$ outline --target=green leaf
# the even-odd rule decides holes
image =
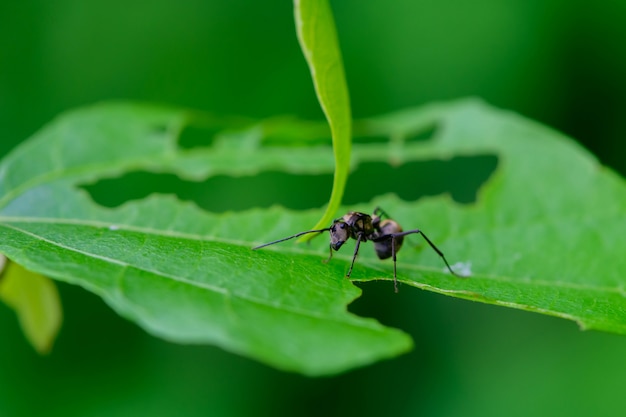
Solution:
[[[54,283],[44,276],[28,271],[14,263],[9,263],[1,270],[0,281],[0,299],[14,310],[17,314],[23,331],[31,345],[41,354],[45,354],[50,351],[62,323],[62,310],[58,292]],[[3,263],[7,260],[1,255]]]
[[[341,204],[350,167],[351,141],[351,115],[348,90],[336,30],[332,13],[328,0],[294,0],[295,18],[298,38],[311,72],[318,99],[330,126],[333,143],[335,166],[333,186],[329,204],[321,218],[312,229],[319,229],[325,227],[334,217]],[[305,235],[299,240],[304,241],[310,240],[314,235]]]
[[[320,262],[305,270],[289,256],[250,250],[259,230],[274,225],[280,231],[275,212],[257,210],[245,213],[214,215],[171,197],[155,196],[111,210],[96,205],[79,184],[139,169],[172,172],[189,179],[229,172],[235,174],[270,168],[308,170],[319,160],[317,170],[332,170],[332,164],[325,163],[315,153],[331,154],[330,146],[318,151],[266,147],[255,152],[221,146],[188,150],[178,149],[175,142],[185,120],[198,120],[199,116],[176,110],[121,104],[94,106],[62,116],[8,156],[0,166],[0,252],[29,269],[63,281],[78,284],[101,296],[112,308],[159,337],[182,343],[210,343],[254,358],[277,367],[313,375],[334,373],[406,352],[413,344],[408,336],[398,330],[386,328],[375,321],[354,316],[346,311],[346,305],[361,293],[345,279],[336,262],[329,268]],[[310,212],[302,222],[309,225],[320,212]],[[318,261],[318,255],[306,255]]]
[[[346,305],[361,293],[344,278],[353,255],[348,243],[327,265],[328,240],[322,236],[307,246],[287,242],[254,252],[249,248],[307,229],[321,214],[322,209],[294,212],[280,207],[214,214],[171,196],[155,195],[114,208],[99,207],[81,185],[139,170],[172,173],[186,179],[198,180],[218,175],[249,175],[267,170],[312,174],[332,173],[331,146],[298,146],[267,142],[266,122],[222,125],[211,147],[179,149],[176,139],[187,127],[208,124],[211,117],[181,110],[120,103],[99,105],[64,114],[8,156],[0,165],[0,252],[29,270],[81,286],[101,296],[115,310],[153,334],[174,342],[213,344],[282,369],[313,375],[332,374],[408,351],[412,343],[406,334],[346,312]],[[398,257],[398,280],[409,285],[458,297],[574,319],[583,327],[626,333],[626,302],[624,297],[626,228],[620,220],[626,204],[625,181],[601,165],[583,149],[559,133],[514,114],[494,109],[474,100],[433,105],[360,121],[355,125],[359,136],[389,137],[388,142],[366,141],[354,145],[355,164],[375,161],[402,164],[412,161],[444,160],[457,156],[496,155],[498,166],[472,204],[460,204],[443,195],[407,202],[386,193],[365,204],[342,209],[370,212],[378,204],[407,229],[421,228],[453,264],[462,263],[472,274],[465,280],[447,274],[440,258],[417,236],[409,236]],[[392,279],[392,264],[377,260],[368,241],[363,245],[351,277],[357,280]],[[299,125],[304,137],[320,127],[292,120],[283,122],[290,129]],[[412,138],[435,127],[434,137],[421,142]],[[208,198],[226,198],[207,189]]]

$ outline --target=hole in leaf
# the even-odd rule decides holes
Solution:
[[[432,127],[419,131],[415,132],[411,134],[406,137],[405,142],[409,143],[414,142],[423,142],[432,139],[435,134],[438,127],[436,126],[430,126]]]
[[[386,163],[376,162],[363,164],[350,177],[348,181],[344,201],[348,205],[368,201],[376,195],[393,192],[406,201],[414,201],[424,196],[441,194],[449,192],[454,200],[460,203],[475,203],[477,191],[496,169],[497,163],[497,157],[493,155],[483,155],[470,157],[455,157],[449,160],[431,160],[412,162],[397,166],[392,166]]]
[[[142,172],[132,172],[116,178],[103,179],[95,183],[81,185],[97,203],[107,207],[116,207],[130,200],[142,199],[153,193],[172,194],[183,200],[194,201],[199,207],[212,212],[239,211],[257,207],[280,205],[292,209],[301,210],[320,207],[327,203],[332,184],[332,174],[308,175],[296,175],[283,172],[264,172],[254,176],[238,177],[219,175],[200,182],[184,180],[173,174]],[[497,167],[497,157],[493,155],[469,156],[457,157],[447,160],[414,161],[396,167],[385,163],[363,163],[350,176],[345,192],[344,205],[351,205],[371,201],[377,194],[394,193],[406,201],[415,201],[424,196],[449,193],[456,202],[468,204],[475,201],[478,190],[488,179]]]
[[[179,136],[178,141],[178,146],[183,149],[189,149],[201,147],[208,147],[213,145],[214,139],[217,133],[221,131],[222,129],[218,127],[202,127],[189,125],[184,127]]]
[[[269,124],[263,127],[263,137],[262,142],[264,146],[289,146],[300,147],[321,146],[325,145],[332,146],[332,141],[328,126],[323,123],[292,120],[288,119],[277,119],[280,123]],[[203,124],[185,125],[178,138],[178,146],[182,149],[191,149],[213,146],[215,137],[220,133],[224,132],[228,125],[212,124],[207,122]],[[387,135],[365,135],[360,133],[363,129],[356,125],[352,143],[368,144],[389,142],[391,138]],[[411,133],[404,138],[405,143],[430,140],[438,128],[434,125]],[[247,129],[253,126],[247,123]]]

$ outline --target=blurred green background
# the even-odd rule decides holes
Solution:
[[[350,309],[409,331],[417,344],[409,355],[332,378],[310,379],[277,371],[211,347],[173,345],[154,338],[114,314],[100,299],[76,287],[60,284],[66,319],[53,353],[39,358],[26,342],[10,309],[0,305],[0,416],[209,416],[283,415],[576,416],[623,416],[626,409],[626,337],[579,330],[573,322],[444,297],[404,286],[397,296],[386,283],[361,284],[365,294]],[[259,117],[288,114],[311,119],[322,118],[307,68],[297,44],[290,1],[210,0],[149,1],[5,0],[0,3],[0,156],[9,151],[61,111],[102,100],[128,99],[180,105],[218,113]],[[333,1],[355,117],[363,117],[433,101],[476,95],[497,106],[517,111],[573,136],[611,168],[625,174],[626,94],[626,1],[577,2],[530,0],[425,1],[401,0],[392,1]],[[432,177],[436,189],[449,187],[450,178]],[[379,169],[360,174],[375,176]],[[324,181],[321,194],[329,194]]]

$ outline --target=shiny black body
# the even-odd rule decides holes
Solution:
[[[403,243],[404,237],[409,234],[421,234],[434,251],[441,257],[450,272],[455,275],[443,254],[426,236],[422,231],[418,229],[403,231],[400,225],[389,217],[382,209],[376,208],[371,216],[360,212],[350,212],[338,219],[334,220],[332,225],[328,228],[301,232],[292,236],[258,246],[252,249],[257,249],[310,233],[318,233],[329,231],[330,235],[330,255],[327,261],[331,260],[333,251],[337,251],[348,239],[355,239],[356,243],[351,266],[346,276],[350,277],[361,242],[373,241],[377,256],[381,259],[392,258],[394,263],[394,287],[396,292],[398,291],[396,273],[396,255]],[[382,220],[382,216],[388,217]]]

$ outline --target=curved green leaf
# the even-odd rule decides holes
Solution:
[[[348,176],[350,165],[351,141],[351,115],[348,90],[332,12],[328,0],[294,0],[296,28],[299,41],[311,72],[318,99],[330,126],[333,144],[335,168],[332,192],[327,208],[321,218],[312,229],[319,229],[325,227],[332,220],[340,206]],[[299,239],[305,241],[311,239],[314,235],[306,235]]]

